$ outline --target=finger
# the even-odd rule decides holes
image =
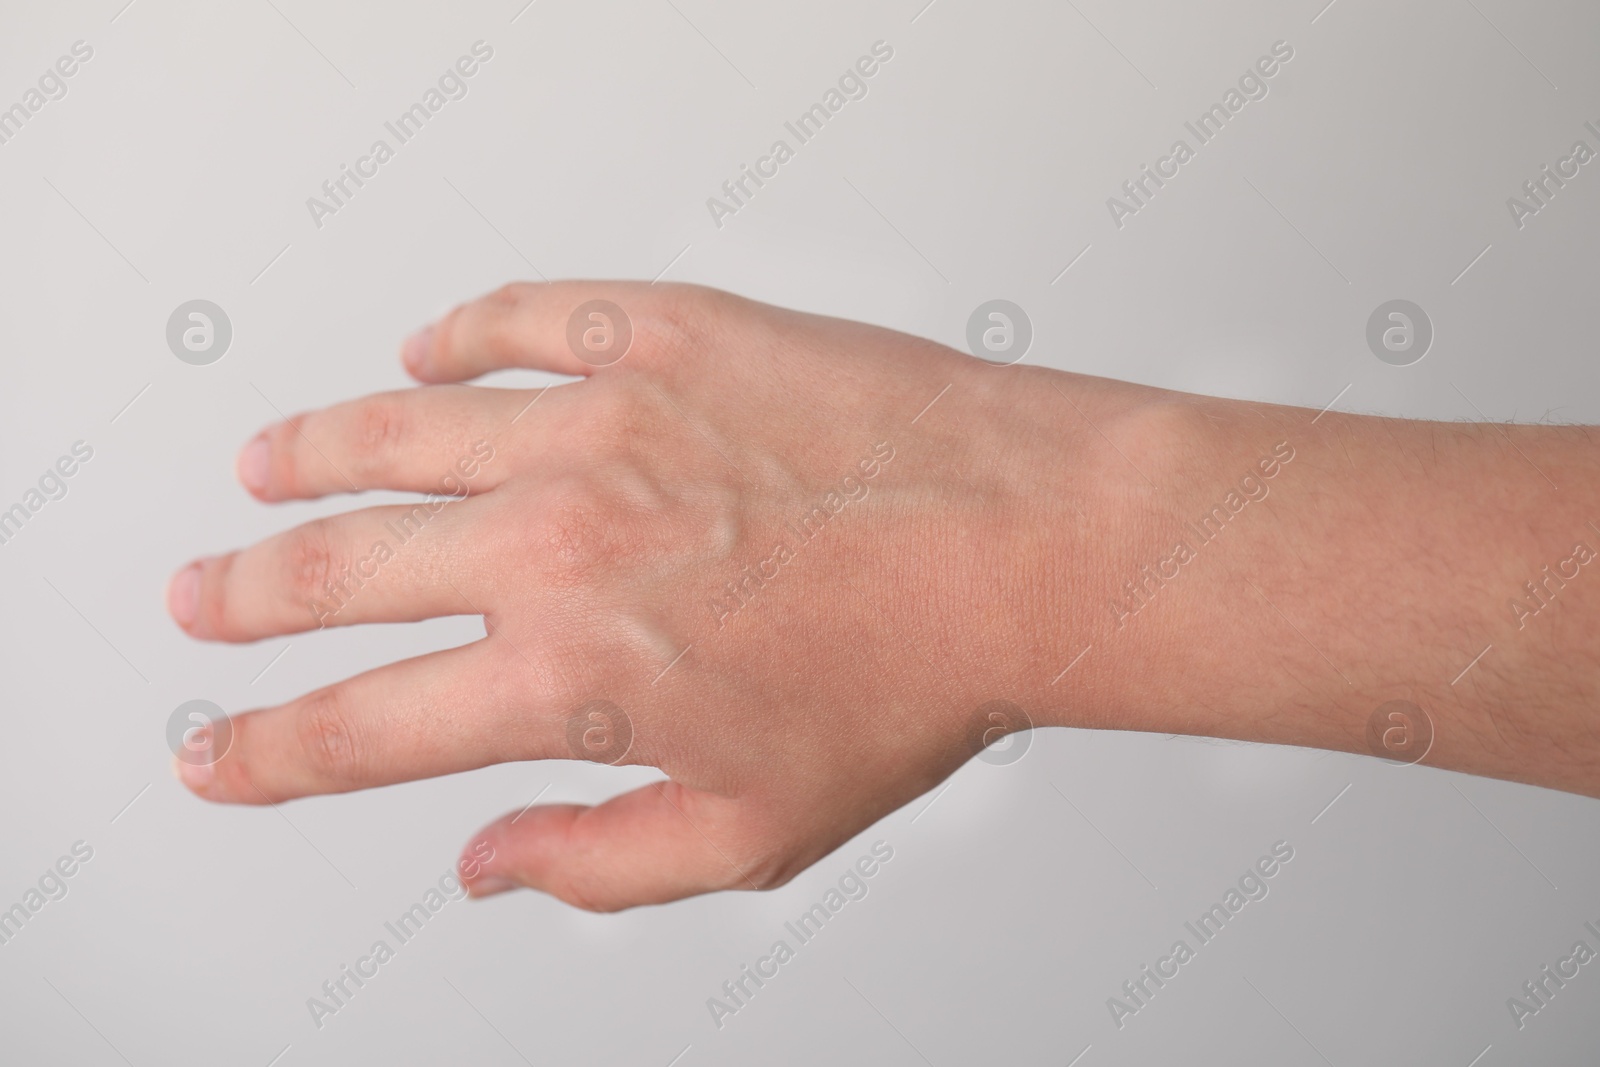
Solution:
[[[512,473],[517,452],[539,452],[545,443],[537,432],[530,438],[527,428],[541,424],[536,419],[522,420],[535,403],[546,413],[567,399],[548,390],[485,389],[459,386],[439,386],[378,394],[297,416],[264,429],[241,450],[235,466],[239,481],[260,500],[279,501],[379,489],[458,495],[492,489]]]
[[[541,805],[498,820],[475,836],[470,855],[463,853],[463,868],[471,894],[482,897],[518,886],[538,889],[585,910],[612,911],[724,889],[759,889],[763,877],[756,865],[745,859],[759,850],[746,840],[737,800],[663,781],[637,789],[593,807],[578,805]]]
[[[175,769],[190,790],[212,801],[251,804],[273,803],[300,796],[344,792],[468,770],[511,759],[539,758],[567,753],[560,721],[529,708],[527,694],[511,680],[500,638],[490,636],[471,644],[383,666],[275,708],[247,713],[229,719],[230,736],[216,761],[202,765],[175,760]]]
[[[460,382],[500,368],[527,368],[580,376],[671,346],[678,338],[686,309],[711,291],[687,286],[651,286],[643,283],[568,281],[548,283],[515,283],[458,307],[405,342],[402,355],[410,374],[424,382]]]
[[[168,587],[168,612],[189,635],[203,639],[244,642],[331,626],[375,622],[406,622],[450,615],[477,614],[493,608],[494,591],[480,539],[469,535],[479,513],[479,501],[446,497],[409,505],[385,506],[319,519],[276,535],[238,552],[193,562],[175,575]]]

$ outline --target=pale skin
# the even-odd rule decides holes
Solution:
[[[985,720],[979,707],[1006,700],[1035,724],[1180,733],[1368,753],[1373,710],[1398,699],[1420,706],[1433,726],[1424,764],[1600,796],[1600,564],[1600,512],[1600,447],[1586,428],[1407,421],[1202,397],[1023,365],[999,366],[890,330],[776,308],[705,288],[607,282],[516,284],[460,307],[406,343],[402,358],[422,388],[367,397],[268,427],[239,455],[239,479],[267,503],[372,489],[471,494],[443,506],[404,544],[389,531],[408,506],[358,509],[180,569],[167,592],[170,613],[196,639],[247,642],[329,626],[482,614],[482,640],[373,670],[287,704],[234,716],[232,748],[212,766],[175,765],[189,788],[210,801],[252,804],[380,786],[518,760],[574,758],[567,723],[598,699],[625,710],[633,730],[623,763],[654,766],[669,777],[592,807],[553,803],[507,814],[468,841],[465,877],[477,897],[523,885],[606,912],[715,890],[777,887],[878,819],[934,787],[1016,719]],[[598,368],[568,347],[568,315],[594,298],[625,309],[635,337],[621,361]],[[544,392],[458,385],[511,366],[578,377]],[[373,573],[334,612],[328,589],[354,568]],[[381,567],[364,564],[379,540],[393,547]],[[1194,527],[1212,508],[1217,532],[1207,541]]]

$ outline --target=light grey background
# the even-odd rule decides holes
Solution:
[[[250,810],[203,805],[169,777],[164,722],[177,704],[201,696],[234,710],[278,702],[359,670],[481,634],[477,620],[343,630],[238,648],[190,642],[165,617],[161,589],[175,566],[350,503],[259,506],[232,481],[234,449],[274,416],[405,383],[395,353],[402,336],[451,304],[518,277],[662,275],[961,343],[969,311],[995,297],[1026,307],[1036,330],[1030,361],[1200,392],[1443,419],[1600,419],[1594,334],[1600,163],[1592,164],[1520,231],[1504,202],[1600,120],[1600,8],[1574,0],[1004,2],[845,0],[783,5],[712,0],[487,0],[449,5],[172,0],[34,5],[8,0],[0,27],[0,107],[81,39],[95,55],[0,153],[0,506],[10,506],[79,438],[95,456],[0,554],[5,725],[0,752],[0,908],[81,838],[95,856],[0,954],[0,1061],[88,1064],[582,1063],[677,1064],[1445,1064],[1594,1063],[1600,1035],[1600,967],[1589,967],[1519,1033],[1504,1002],[1600,920],[1600,809],[1589,799],[1342,756],[1150,736],[1043,730],[1016,765],[969,764],[941,791],[887,818],[785,888],[594,917],[531,893],[450,905],[319,1031],[305,1004],[437,878],[477,826],[530,800],[600,800],[654,774],[569,763],[521,764],[365,793]],[[1228,929],[1119,1032],[1105,1003],[1280,838],[1297,856]],[[878,838],[896,851],[872,886],[719,1031],[705,1004]],[[704,202],[881,38],[895,58],[738,216],[714,227]],[[337,216],[314,228],[304,202],[480,38],[495,57]],[[1105,203],[1279,39],[1296,51],[1269,87],[1120,231]],[[232,350],[208,368],[179,363],[163,340],[168,313],[194,297],[217,301],[233,319]],[[1365,348],[1366,316],[1393,297],[1419,302],[1438,332],[1424,361],[1391,368]]]

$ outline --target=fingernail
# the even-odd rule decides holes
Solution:
[[[214,779],[214,764],[209,762],[203,763],[189,763],[175,756],[172,762],[174,774],[184,785],[195,792],[204,793]]]
[[[260,493],[265,490],[268,478],[270,459],[270,446],[264,433],[253,439],[239,454],[236,464],[236,474],[243,485],[253,493]]]
[[[511,879],[499,876],[486,876],[471,883],[468,887],[469,895],[476,899],[498,894],[516,888],[516,884]]]
[[[187,628],[193,624],[198,615],[201,586],[201,563],[195,562],[177,572],[171,580],[167,592],[167,604],[170,614],[179,625]]]
[[[404,344],[402,356],[406,367],[414,372],[419,371],[425,366],[430,354],[435,327],[430,325],[413,334]]]

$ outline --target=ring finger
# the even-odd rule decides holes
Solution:
[[[404,622],[492,610],[493,584],[484,578],[490,570],[477,556],[482,538],[472,536],[472,526],[482,521],[477,500],[444,498],[408,505],[377,507],[316,520],[276,535],[243,550],[191,563],[174,576],[168,588],[168,612],[191,637],[232,642],[245,642],[329,626],[373,622]]]

